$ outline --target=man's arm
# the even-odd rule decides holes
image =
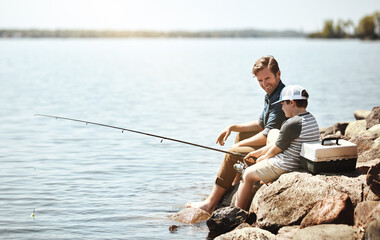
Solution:
[[[239,142],[234,145],[232,146],[234,147],[252,146],[251,147],[257,146],[261,146],[265,145],[267,140],[267,136],[263,134],[263,131],[262,131],[257,134],[247,139],[243,140]]]
[[[237,132],[251,132],[255,131],[258,132],[263,130],[263,129],[259,123],[258,121],[254,121],[245,123],[239,124],[237,124],[231,125],[224,129],[217,139],[216,143],[219,143],[222,147],[229,136],[232,131]],[[266,138],[265,136],[265,140],[266,142]],[[262,145],[265,145],[265,141],[264,144]]]

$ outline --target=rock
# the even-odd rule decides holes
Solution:
[[[349,141],[352,138],[356,137],[360,137],[366,134],[366,120],[358,120],[356,121],[350,122],[347,127],[345,133],[345,139],[346,137]]]
[[[277,180],[270,185],[261,187],[254,198],[251,205],[250,211],[252,211],[256,214],[258,227],[274,232],[275,232],[282,227],[299,223],[316,202],[328,196],[339,194],[339,192],[334,188],[330,186],[324,181],[318,178],[313,178],[311,174],[305,173],[294,172],[290,173],[284,174]]]
[[[369,224],[367,229],[365,233],[365,239],[372,240],[379,240],[380,238],[380,218],[376,219],[378,220],[374,220]]]
[[[286,227],[282,227],[278,232],[276,236],[276,239],[281,240],[292,240],[294,237],[295,233],[299,231],[300,227],[298,226],[284,226]]]
[[[351,142],[356,144],[357,145],[357,149],[358,155],[357,162],[364,162],[372,160],[376,158],[380,157],[379,145],[380,143],[376,143],[372,137],[369,133],[365,132],[364,134],[354,136],[348,139]]]
[[[310,240],[323,239],[344,240],[357,240],[358,238],[358,234],[356,230],[354,228],[347,225],[327,224],[322,224],[301,229],[294,234],[293,239],[296,240]]]
[[[373,193],[375,193],[379,198],[380,196],[380,163],[379,163],[374,166],[371,167],[368,172],[366,178],[367,184],[370,188]]]
[[[232,231],[222,235],[218,236],[215,240],[234,240],[249,239],[256,240],[254,239],[267,240],[272,240],[276,239],[276,236],[270,232],[259,228],[253,227],[247,227],[240,229],[236,229]]]
[[[357,162],[356,167],[356,169],[362,173],[363,174],[367,174],[368,170],[373,166],[379,163],[380,163],[380,158],[379,158],[365,162]]]
[[[230,231],[242,223],[244,223],[247,219],[249,215],[248,212],[236,207],[230,206],[228,206],[214,211],[211,216],[207,221],[206,223],[210,231],[211,232],[216,234],[217,235],[223,234],[224,233]]]
[[[368,129],[367,132],[371,137],[372,139],[376,139],[380,137],[380,124],[376,124],[378,125],[375,125]]]
[[[324,224],[342,224],[353,225],[354,221],[354,209],[351,201],[349,196],[345,193],[334,196],[318,201],[307,215],[303,219],[301,223],[300,228],[304,228],[310,226]]]
[[[378,107],[374,107],[369,115],[367,116],[366,121],[366,129],[368,129],[375,125],[380,124],[380,106],[376,106]]]
[[[380,218],[380,202],[378,201],[366,201],[358,204],[359,205],[355,208],[354,215],[354,219],[355,227],[359,228],[366,229],[371,221],[375,220]]]
[[[354,112],[354,116],[356,120],[362,120],[367,118],[367,117],[371,112],[372,111],[364,110],[357,110]]]
[[[362,162],[369,161],[378,158],[380,158],[380,140],[379,142],[375,141],[373,141],[372,144],[368,150],[360,152],[358,156],[358,160],[356,161]],[[367,146],[369,146],[368,144]]]
[[[169,231],[172,232],[178,231],[176,230],[181,226],[176,225],[172,225],[169,227]]]
[[[186,208],[184,209],[183,209],[171,217],[174,221],[183,222],[181,223],[189,224],[193,224],[202,221],[204,221],[210,218],[210,214],[207,212],[201,209],[197,208]]]
[[[258,227],[274,232],[284,226],[295,225],[299,224],[303,218],[310,210],[316,202],[325,198],[343,193],[347,193],[351,200],[354,207],[360,202],[364,200],[374,200],[378,199],[369,189],[365,181],[366,176],[362,175],[351,177],[344,176],[339,174],[321,175],[312,175],[308,173],[293,172],[284,174],[269,186],[265,185],[260,188],[256,194],[251,204],[250,211],[255,213],[257,217],[256,223]]]
[[[245,223],[240,224],[239,226],[234,229],[241,229],[247,227],[252,227],[251,224],[249,224],[245,222]]]
[[[321,137],[322,139],[328,137],[341,137],[345,135],[345,132],[349,122],[339,122],[341,123],[337,123],[332,126],[326,128],[322,128],[320,129]]]

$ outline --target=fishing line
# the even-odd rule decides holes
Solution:
[[[163,140],[167,140],[181,143],[197,147],[206,149],[220,152],[240,157],[245,157],[245,155],[243,154],[227,151],[202,145],[189,142],[173,138],[171,138],[154,134],[145,132],[143,132],[131,129],[114,126],[105,124],[99,123],[83,120],[71,118],[57,116],[41,114],[35,114],[35,116],[45,117],[59,119],[71,121],[84,123],[87,125],[89,124],[94,125],[111,128],[121,130],[122,132],[126,131],[144,135],[152,137],[160,138],[162,143]]]

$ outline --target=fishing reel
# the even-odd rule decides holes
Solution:
[[[233,166],[236,171],[236,172],[241,173],[245,172],[244,171],[248,166],[245,161],[244,159],[243,162],[239,161]]]

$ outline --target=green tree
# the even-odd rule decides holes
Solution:
[[[321,36],[325,38],[331,38],[335,37],[336,33],[335,35],[333,20],[328,20],[326,21],[325,21],[323,29],[321,33]]]
[[[376,38],[375,29],[375,18],[376,14],[372,14],[374,15],[368,15],[363,17],[359,22],[359,23],[357,27],[357,33],[360,38],[365,39],[374,39]]]
[[[338,20],[338,21],[335,26],[335,33],[334,31],[335,37],[341,38],[344,38],[346,34],[345,29],[344,22],[342,20]]]
[[[350,20],[348,20],[343,23],[345,30],[346,36],[351,37],[355,34],[355,26],[352,20],[348,19]]]

